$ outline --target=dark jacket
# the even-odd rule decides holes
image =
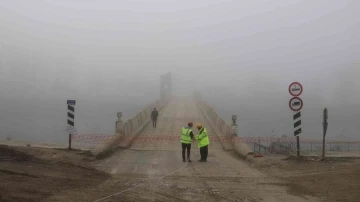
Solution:
[[[154,111],[152,111],[151,116],[152,119],[157,119],[158,115],[158,111],[156,110]]]
[[[191,139],[194,139],[194,136],[192,130],[189,135],[190,135]]]

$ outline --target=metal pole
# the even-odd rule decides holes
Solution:
[[[260,145],[260,136],[258,141],[259,147],[259,152],[258,152],[260,155],[260,148],[261,150]]]
[[[323,141],[322,156],[322,160],[324,160],[325,156],[325,141],[326,133],[328,125],[327,118],[328,120],[328,112],[327,108],[324,108],[323,115]],[[331,141],[330,143],[330,151],[331,149]]]
[[[323,137],[323,149],[321,157],[324,158],[325,158],[325,137]]]
[[[323,143],[322,154],[322,158],[325,158],[325,144],[326,140],[325,142],[325,136],[323,136]],[[330,146],[331,148],[331,144],[330,142]]]
[[[299,158],[300,154],[300,147],[299,136],[296,136],[297,146],[297,155]]]
[[[69,133],[69,145],[68,149],[71,150],[71,139],[72,135],[73,134]]]

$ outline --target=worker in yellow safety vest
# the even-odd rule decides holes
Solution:
[[[195,136],[195,140],[196,139],[198,143],[198,147],[200,150],[201,160],[200,158],[199,162],[205,162],[207,161],[208,151],[209,140],[208,136],[207,131],[201,124],[197,124],[196,126],[199,131],[199,134]]]
[[[189,121],[188,126],[182,128],[181,135],[182,153],[183,162],[185,162],[185,150],[187,150],[187,161],[190,162],[191,162],[190,157],[191,143],[194,138],[191,127],[192,129],[193,123]]]

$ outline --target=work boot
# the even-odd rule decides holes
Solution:
[[[185,159],[183,159],[183,162],[185,162]]]
[[[199,162],[206,162],[206,160],[201,159],[199,160],[197,161]]]
[[[189,158],[188,161],[188,162],[192,162]]]

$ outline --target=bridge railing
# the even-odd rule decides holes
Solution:
[[[92,151],[96,156],[101,157],[107,156],[119,148],[126,148],[130,147],[133,142],[136,138],[144,129],[151,121],[151,113],[153,108],[157,108],[160,112],[171,99],[170,96],[159,100],[149,105],[132,118],[123,123],[119,120],[116,124],[116,132],[114,136],[112,136],[111,140],[107,141],[101,142],[102,144],[96,146]],[[74,138],[78,138],[75,133]]]
[[[251,158],[251,154],[253,154],[253,152],[247,144],[237,141],[238,137],[234,136],[232,136],[230,132],[231,130],[230,125],[225,122],[206,101],[203,100],[201,94],[199,93],[195,93],[194,95],[194,99],[199,109],[215,133],[215,134],[219,139],[225,137],[230,137],[231,140],[230,143],[225,142],[221,142],[221,144],[224,150],[233,150],[239,155],[245,158],[246,159]]]

